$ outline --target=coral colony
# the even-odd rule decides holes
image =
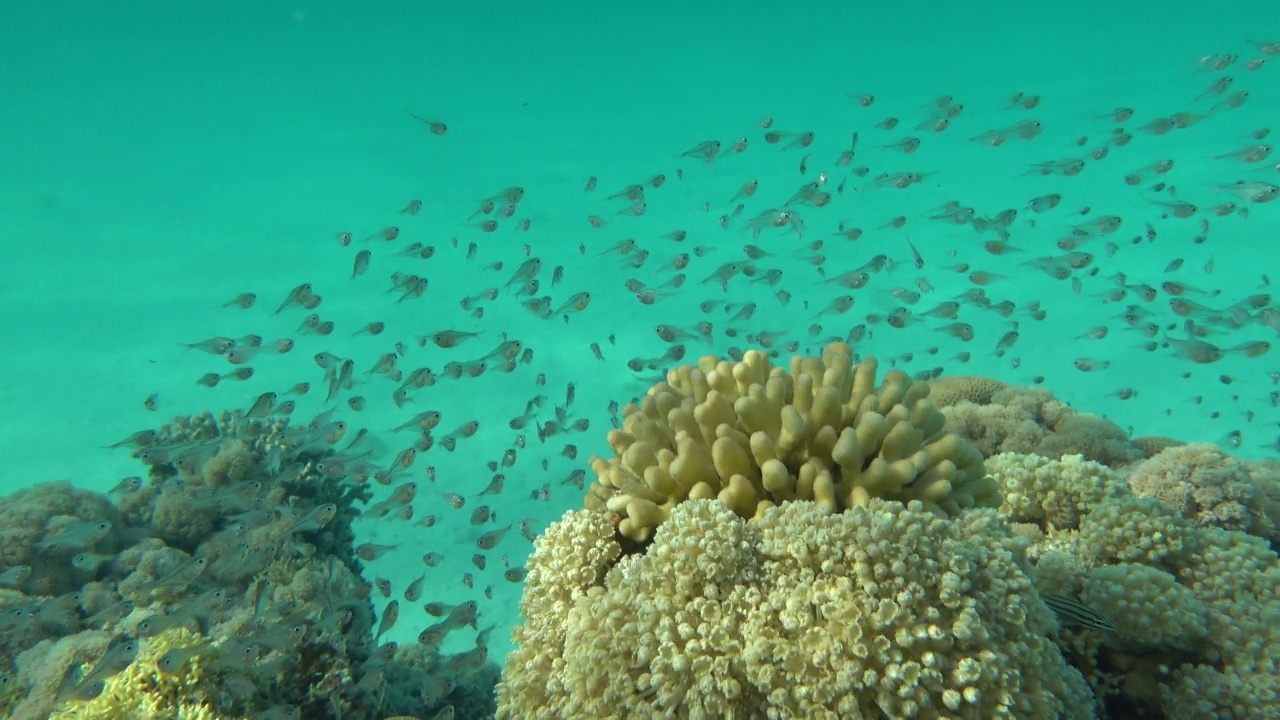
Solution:
[[[437,609],[442,618],[409,646],[379,642],[391,610],[376,624],[361,560],[379,550],[353,544],[351,521],[369,504],[369,486],[331,478],[334,427],[204,414],[128,439],[149,478],[128,478],[106,495],[54,482],[18,492],[0,504],[0,593],[10,674],[0,700],[9,718],[94,718],[501,717],[822,717],[1088,718],[1142,711],[1165,717],[1266,717],[1276,707],[1280,566],[1270,544],[1280,538],[1280,465],[1236,460],[1215,447],[1152,437],[1131,440],[1111,422],[1066,407],[1045,390],[962,376],[917,381],[894,369],[877,379],[877,363],[836,342],[819,357],[793,357],[788,373],[754,350],[737,362],[709,356],[670,371],[607,437],[617,456],[596,459],[582,510],[568,512],[535,541],[515,641],[500,681],[481,640],[475,650],[442,655],[442,638],[476,622],[475,603]]]

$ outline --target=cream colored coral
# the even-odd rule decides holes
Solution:
[[[1020,408],[998,403],[981,405],[968,402],[961,402],[955,405],[942,407],[948,428],[965,439],[987,457],[1001,453],[1032,453],[1045,436],[1047,430]]]
[[[1209,444],[1192,444],[1167,448],[1154,457],[1134,467],[1126,478],[1135,495],[1154,497],[1196,525],[1219,527],[1247,532],[1272,540],[1280,540],[1280,503],[1269,496],[1253,478],[1250,465],[1224,453],[1218,446]]]
[[[1280,560],[1266,541],[1245,534],[1206,528],[1198,533],[1197,552],[1188,558],[1178,574],[1181,583],[1191,588],[1208,609],[1209,639],[1219,655],[1232,658],[1235,662],[1267,667],[1280,662]]]
[[[998,392],[1005,389],[1009,386],[1001,381],[979,376],[944,376],[927,381],[932,389],[931,395],[938,407],[943,408],[965,401],[980,405],[984,405],[992,402],[992,397]]]
[[[1044,530],[1077,529],[1081,517],[1097,505],[1118,496],[1124,483],[1113,471],[1101,464],[1084,460],[1080,455],[1071,455],[1055,460],[1036,455],[1003,453],[986,459],[985,466],[988,473],[999,482],[1003,501],[999,510],[1015,522],[1038,522]]]
[[[1187,522],[1166,509],[1155,499],[1126,496],[1099,506],[1081,520],[1079,535],[1083,549],[1098,563],[1134,562],[1174,568],[1192,552],[1194,534]]]
[[[1057,399],[1047,389],[1036,387],[1008,387],[994,393],[985,404],[963,401],[943,408],[948,427],[988,456],[1003,452],[1036,454],[1052,458],[1075,454],[1112,467],[1123,466],[1145,457],[1143,451],[1132,445],[1123,429],[1106,419],[1077,411]]]
[[[1070,454],[1078,454],[1111,467],[1121,467],[1145,458],[1143,451],[1133,446],[1125,430],[1106,418],[1086,413],[1071,413],[1061,419],[1035,449],[1036,454],[1054,457]]]
[[[1162,707],[1168,720],[1200,720],[1221,718],[1231,720],[1275,720],[1280,717],[1280,676],[1274,672],[1263,674],[1229,664],[1221,669],[1208,665],[1185,664],[1176,671],[1174,680],[1162,690]]]
[[[575,602],[591,588],[598,587],[621,553],[610,516],[581,510],[566,512],[560,521],[551,524],[535,541],[533,554],[527,564],[528,573],[521,602],[521,612],[524,622],[514,628],[512,638],[517,646],[506,658],[507,671],[497,688],[499,708],[548,707],[554,698],[560,703],[565,693],[563,682],[565,668],[563,650],[566,634],[565,619]]]
[[[891,369],[877,388],[875,360],[866,360],[854,366],[848,344],[828,344],[820,358],[793,357],[789,373],[771,365],[767,355],[751,350],[737,364],[708,356],[669,372],[667,381],[651,388],[639,406],[627,406],[622,429],[612,431],[607,438],[617,457],[591,459],[598,480],[589,487],[586,506],[619,514],[619,532],[633,540],[646,541],[680,501],[716,498],[741,517],[752,518],[780,502],[810,499],[830,512],[867,504],[872,497],[921,501],[934,512],[954,514],[967,507],[998,504],[995,484],[986,478],[980,453],[944,428],[944,417],[928,398],[929,384],[913,382],[905,373]]]
[[[601,578],[599,561],[610,556],[597,513],[587,510],[569,515],[540,540],[530,568],[554,561],[557,573],[530,577],[523,606],[526,623],[515,635],[522,647],[509,657],[499,693],[498,717],[700,717],[775,718],[948,717],[1093,718],[1091,694],[1080,674],[1066,664],[1048,636],[1056,622],[1037,598],[1020,558],[1026,541],[1009,533],[993,511],[967,513],[954,520],[936,515],[917,502],[910,506],[875,499],[837,515],[810,501],[766,509],[750,523],[718,502],[693,499],[674,508],[644,554],[626,556]],[[565,597],[547,603],[554,590],[544,585],[566,576],[577,600],[564,612]]]
[[[1241,533],[1212,528],[1199,530],[1198,549],[1179,572],[1179,582],[1192,590],[1207,609],[1208,646],[1197,662],[1180,664],[1164,693],[1164,709],[1170,718],[1184,719],[1225,717],[1274,720],[1280,707],[1280,560],[1266,541]]]
[[[1035,564],[1033,576],[1037,588],[1043,594],[1048,593],[1074,596],[1080,592],[1088,568],[1079,551],[1078,537],[1076,533],[1057,532],[1051,540],[1038,543],[1030,550],[1029,555]]]
[[[1093,569],[1085,578],[1079,600],[1105,617],[1117,628],[1113,640],[1121,647],[1129,651],[1148,649],[1194,651],[1207,635],[1206,608],[1189,588],[1178,584],[1173,574],[1145,565],[1122,563]]]

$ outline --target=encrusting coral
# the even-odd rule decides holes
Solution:
[[[767,509],[755,520],[744,520],[715,500],[690,500],[675,507],[644,553],[618,558],[622,549],[611,525],[588,509],[568,513],[537,541],[522,609],[528,623],[516,629],[517,648],[509,657],[499,692],[499,717],[721,717],[820,718],[945,717],[1092,718],[1092,695],[1082,676],[1067,665],[1049,636],[1057,624],[1031,584],[1020,542],[989,508],[950,519],[928,511],[917,501],[909,505],[874,499],[837,514],[805,500]]]
[[[708,356],[668,372],[667,380],[650,389],[639,406],[626,407],[622,427],[607,438],[617,457],[591,460],[598,479],[589,487],[585,507],[619,515],[619,531],[632,541],[645,542],[678,504],[688,499],[717,499],[742,518],[751,518],[786,500],[810,500],[830,513],[867,504],[873,497],[920,503],[939,514],[957,514],[962,508],[997,505],[999,499],[983,468],[981,453],[944,427],[944,417],[929,399],[930,386],[893,369],[876,385],[877,364],[872,358],[853,365],[851,347],[840,342],[826,346],[821,357],[792,358],[790,373],[771,365],[766,354],[751,350],[737,363]]]

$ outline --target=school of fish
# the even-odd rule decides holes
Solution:
[[[674,145],[659,166],[620,179],[586,174],[574,191],[591,210],[579,216],[542,201],[550,193],[512,177],[466,207],[436,208],[454,219],[443,226],[422,221],[430,200],[388,198],[385,226],[337,228],[315,241],[341,247],[343,282],[298,280],[278,287],[234,288],[212,302],[293,332],[278,340],[261,335],[176,338],[190,350],[192,382],[210,390],[208,405],[238,407],[241,418],[290,418],[308,438],[332,449],[319,472],[375,492],[363,515],[357,556],[369,566],[380,609],[376,638],[408,637],[433,646],[469,626],[480,648],[514,621],[513,588],[524,580],[523,562],[539,529],[581,499],[585,454],[602,447],[606,423],[619,426],[622,405],[683,361],[708,353],[737,358],[753,347],[777,357],[811,352],[836,339],[921,377],[974,372],[1034,383],[1064,372],[1091,373],[1096,399],[1160,398],[1176,377],[1150,376],[1148,386],[1116,384],[1107,374],[1149,355],[1176,359],[1186,377],[1230,358],[1248,362],[1249,376],[1222,374],[1170,404],[1169,413],[1193,407],[1204,417],[1227,416],[1232,428],[1210,441],[1280,453],[1279,413],[1238,410],[1236,388],[1267,409],[1280,407],[1280,373],[1263,364],[1280,329],[1280,306],[1270,293],[1272,258],[1259,258],[1249,282],[1216,276],[1202,245],[1226,254],[1256,216],[1276,212],[1280,171],[1265,118],[1250,114],[1280,52],[1280,42],[1248,41],[1186,62],[1175,106],[1063,108],[1029,90],[998,97],[884,97],[852,91],[843,96],[847,133],[825,137],[784,112],[749,127],[718,127]],[[981,158],[967,171],[1002,178],[1003,197],[968,197],[965,178],[950,170],[958,158]],[[451,143],[450,127],[425,111],[397,111],[390,119],[420,126],[422,143]],[[264,365],[288,367],[292,382],[246,392]],[[1038,324],[1059,341],[1053,353],[1029,353],[1022,336]],[[342,326],[325,311],[346,301],[371,315],[363,326]],[[1190,157],[1170,140],[1186,133],[1209,149]],[[168,411],[163,391],[146,396],[144,407]],[[132,435],[121,447],[146,446]],[[137,648],[112,648],[123,659]]]

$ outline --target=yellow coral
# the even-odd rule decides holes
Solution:
[[[516,669],[504,675],[498,695],[513,707],[543,707],[564,693],[562,680],[565,664],[563,656],[564,632],[563,621],[577,600],[593,588],[599,586],[621,552],[615,540],[614,527],[607,516],[591,512],[566,512],[561,520],[552,524],[535,541],[533,554],[527,564],[528,573],[521,602],[521,612],[524,622],[513,630],[512,639],[518,645],[506,658],[507,667]]]
[[[692,500],[675,507],[644,553],[624,557],[604,574],[608,559],[621,552],[611,528],[588,509],[569,514],[538,541],[522,608],[526,623],[514,634],[521,647],[509,656],[499,694],[498,717],[816,717],[1092,718],[1092,697],[1081,675],[1067,665],[1048,636],[1056,624],[1039,601],[1019,557],[1021,545],[992,510],[946,519],[923,508],[875,499],[836,515],[813,502],[794,502],[765,510],[750,523],[718,501]],[[566,593],[553,584],[564,580],[571,589]]]
[[[109,679],[101,695],[87,702],[69,703],[51,715],[52,720],[221,720],[224,716],[197,701],[196,688],[207,680],[198,655],[192,658],[176,673],[160,673],[156,666],[157,660],[169,650],[185,648],[202,643],[204,638],[184,628],[173,628],[145,641],[137,658],[127,669]]]
[[[608,440],[617,457],[591,460],[598,479],[589,488],[586,507],[620,515],[619,531],[631,540],[647,541],[676,505],[689,498],[718,500],[742,518],[752,518],[784,500],[811,500],[829,512],[867,504],[873,497],[920,502],[938,514],[954,514],[967,507],[997,505],[997,485],[986,477],[980,452],[944,428],[945,418],[929,399],[930,387],[896,370],[888,371],[877,388],[875,360],[852,364],[852,348],[840,342],[826,346],[821,357],[793,357],[789,374],[771,365],[766,354],[751,350],[737,364],[709,356],[671,371],[666,381],[650,389],[640,406],[627,406],[622,429],[609,433]]]

